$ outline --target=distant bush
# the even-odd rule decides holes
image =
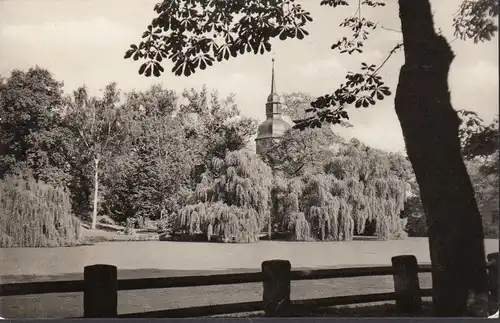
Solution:
[[[0,181],[0,247],[51,247],[76,245],[80,242],[81,234],[81,222],[71,213],[71,203],[69,195],[66,191],[58,187],[53,187],[45,183],[36,181],[32,178],[24,179],[19,176],[9,176]]]
[[[494,223],[487,221],[483,221],[483,229],[485,237],[486,238],[499,238],[499,228],[498,223]]]
[[[427,237],[428,235],[428,229],[425,216],[426,215],[423,214],[419,215],[412,215],[407,218],[407,223],[406,228],[407,232],[410,237]]]

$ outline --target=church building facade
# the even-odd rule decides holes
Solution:
[[[255,139],[256,143],[256,153],[259,154],[263,153],[269,145],[271,143],[282,138],[285,132],[291,128],[291,126],[287,121],[283,119],[281,98],[279,96],[276,91],[274,64],[274,57],[272,60],[272,68],[271,91],[268,97],[265,110],[266,114],[266,120],[259,125],[258,130],[257,138]]]

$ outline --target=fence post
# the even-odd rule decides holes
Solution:
[[[499,286],[499,280],[498,273],[499,269],[498,264],[500,259],[500,255],[499,251],[494,253],[487,254],[488,265],[489,263],[488,270],[488,275],[490,295],[489,296],[490,312],[493,313],[497,312],[499,308],[499,298],[498,300],[499,292],[498,288]]]
[[[422,309],[422,305],[418,274],[418,266],[416,257],[412,255],[400,255],[391,258],[393,270],[395,271],[393,275],[396,299],[396,308],[398,313],[413,314],[419,313]]]
[[[116,318],[117,314],[117,267],[112,265],[96,264],[98,265],[84,266],[84,318]]]
[[[265,316],[270,317],[284,317],[290,315],[291,299],[290,301],[291,285],[291,265],[289,261],[285,260],[271,260],[262,262],[262,271],[265,276],[263,283],[263,307],[265,312]]]

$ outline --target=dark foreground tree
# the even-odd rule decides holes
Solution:
[[[467,313],[467,300],[487,304],[488,294],[483,232],[481,219],[470,180],[461,153],[461,147],[458,135],[459,118],[451,103],[448,87],[448,73],[454,55],[444,37],[437,35],[434,30],[430,6],[427,1],[400,0],[400,12],[404,40],[405,62],[401,69],[395,101],[395,108],[402,127],[408,155],[413,167],[420,189],[422,202],[427,219],[431,258],[433,265],[433,299],[438,315],[455,316],[464,314],[487,315],[487,308],[468,308],[474,312]]]
[[[483,229],[486,237],[498,238],[498,224],[497,220],[499,207],[498,184],[499,175],[498,170],[499,156],[498,152],[499,148],[498,143],[499,139],[498,132],[498,121],[496,117],[490,125],[486,125],[483,120],[475,111],[459,110],[458,112],[461,123],[459,129],[459,136],[462,147],[462,154],[464,158],[469,176],[473,185],[480,213],[481,213],[483,222]],[[408,233],[412,236],[427,236],[427,229],[418,186],[415,186],[416,181],[410,181],[413,191],[418,194],[409,199],[405,205],[404,216],[408,218]]]
[[[404,43],[394,47],[390,55],[404,45],[405,63],[402,67],[395,101],[397,114],[401,124],[408,154],[416,175],[427,220],[430,225],[429,237],[433,274],[433,299],[436,316],[487,316],[487,282],[482,224],[474,196],[474,192],[463,161],[458,136],[459,118],[451,105],[447,79],[453,54],[445,38],[435,33],[429,0],[399,0],[400,14]],[[263,53],[271,50],[270,38],[278,37],[282,40],[289,38],[303,39],[308,33],[304,28],[307,22],[312,20],[310,14],[292,0],[237,0],[233,1],[199,0],[165,0],[154,7],[158,15],[143,35],[144,40],[138,46],[133,44],[124,57],[147,60],[139,69],[140,74],[159,76],[163,70],[161,60],[168,57],[174,64],[172,71],[177,75],[191,75],[197,68],[204,69],[215,61],[237,56],[246,52]],[[380,67],[362,62],[361,72],[347,74],[345,83],[330,94],[319,98],[311,104],[315,115],[298,122],[297,128],[320,127],[323,122],[338,124],[349,117],[345,107],[353,103],[357,107],[368,107],[392,93],[378,74]],[[497,29],[493,19],[498,15],[498,0],[481,0],[477,1],[464,1],[455,20],[456,34],[462,38],[471,38],[475,41],[490,39]],[[361,17],[361,6],[377,7],[385,5],[384,1],[358,0],[356,14],[347,18],[341,25],[354,31],[352,37],[344,37],[331,48],[350,54],[362,51],[363,43],[377,24]],[[322,0],[321,4],[335,7],[350,4],[345,0]]]

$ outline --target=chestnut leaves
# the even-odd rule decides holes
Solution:
[[[165,0],[154,7],[158,15],[144,33],[140,45],[131,45],[124,58],[142,59],[147,61],[139,69],[139,74],[160,76],[163,71],[160,64],[163,58],[169,58],[174,64],[172,71],[175,75],[183,75],[188,76],[194,73],[198,68],[203,70],[212,65],[215,60],[220,61],[250,52],[263,54],[271,50],[270,39],[277,37],[281,40],[292,38],[302,39],[308,34],[304,27],[306,23],[312,21],[310,14],[292,0]]]
[[[321,96],[311,103],[311,108],[306,109],[306,112],[314,112],[315,116],[299,120],[294,120],[295,124],[294,128],[302,130],[309,127],[314,128],[321,127],[323,123],[336,124],[341,124],[344,119],[349,119],[346,109],[346,105],[354,104],[356,108],[364,107],[365,108],[376,104],[376,100],[382,100],[387,96],[391,95],[390,89],[385,85],[380,76],[376,74],[377,70],[375,65],[367,65],[364,61],[361,65],[361,72],[357,73],[349,72],[346,76],[346,82],[343,84],[332,94]]]
[[[308,33],[305,28],[308,22],[312,21],[311,15],[293,0],[164,0],[155,6],[156,16],[143,34],[141,42],[137,45],[131,45],[124,58],[144,61],[139,70],[139,74],[147,76],[160,76],[164,71],[162,60],[167,59],[173,62],[172,72],[176,75],[190,76],[199,69],[204,70],[218,61],[228,60],[247,53],[262,54],[271,51],[271,39],[285,40],[289,38],[303,39]],[[308,111],[316,113],[313,117],[296,121],[295,128],[318,127],[324,123],[341,124],[348,116],[345,106],[352,104],[356,107],[369,107],[390,94],[389,89],[377,74],[376,66],[363,63],[359,73],[348,73],[345,84],[341,84],[333,93],[316,99]],[[357,9],[352,17],[347,17],[339,26],[351,29],[352,37],[344,37],[331,47],[342,53],[362,52],[363,42],[367,40],[370,32],[376,28],[376,23],[361,17],[361,7],[380,7],[385,5],[384,0],[321,0],[321,5],[334,7],[355,4]]]

